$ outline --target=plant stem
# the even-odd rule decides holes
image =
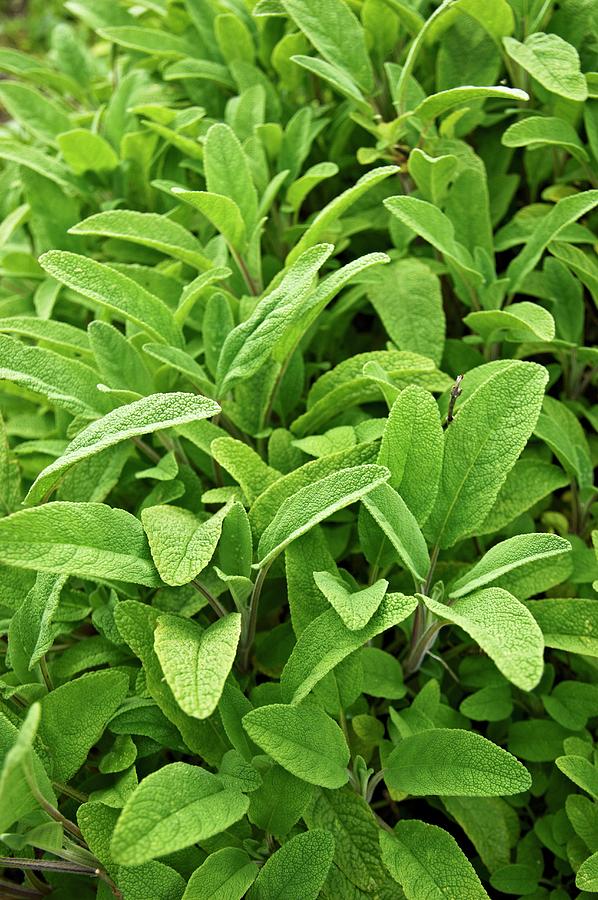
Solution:
[[[213,610],[218,616],[220,618],[222,618],[228,614],[228,610],[221,604],[219,600],[210,593],[201,583],[194,579],[191,583],[194,588],[206,599]]]
[[[264,566],[258,573],[249,604],[249,611],[246,634],[244,635],[240,649],[240,667],[243,672],[247,672],[249,664],[249,659],[252,646],[255,638],[257,623],[260,595],[271,564],[271,563]]]
[[[0,880],[0,896],[8,899],[12,897],[18,898],[22,897],[27,898],[38,898],[49,892],[49,890],[43,892],[25,887],[21,885],[1,879]]]
[[[54,686],[47,666],[47,662],[45,656],[42,656],[39,662],[41,673],[48,692],[51,692],[54,688]]]

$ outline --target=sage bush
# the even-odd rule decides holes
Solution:
[[[598,7],[593,0],[68,0],[63,4],[22,4],[19,21],[7,17],[0,59],[0,896],[138,900],[441,900],[499,897],[562,900],[598,893],[598,576],[595,498],[598,148]]]

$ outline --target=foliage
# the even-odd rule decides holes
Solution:
[[[67,0],[63,9],[33,4],[5,30],[0,55],[0,500],[0,766],[1,896],[198,900],[512,897],[559,900],[598,892],[598,597],[593,475],[598,410],[590,398],[596,379],[598,84],[598,9],[591,0],[128,0]]]

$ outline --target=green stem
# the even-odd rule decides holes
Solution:
[[[249,604],[249,613],[247,623],[247,630],[242,641],[240,652],[240,667],[243,672],[248,672],[250,653],[255,637],[256,632],[260,595],[271,564],[270,562],[260,570],[256,580]]]
[[[456,2],[456,0],[444,0],[441,4],[428,19],[424,24],[412,43],[397,83],[395,95],[395,103],[400,114],[405,113],[406,97],[410,78],[420,51],[423,45],[427,32],[434,21]]]
[[[191,583],[194,588],[207,600],[209,605],[218,616],[220,619],[228,615],[228,610],[221,604],[219,600],[210,593],[201,583],[194,579]]]

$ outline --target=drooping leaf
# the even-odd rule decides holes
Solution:
[[[316,900],[325,881],[334,855],[334,838],[326,831],[319,828],[295,835],[271,856],[261,870],[248,895],[248,900],[275,900],[283,895],[290,900]]]
[[[416,582],[425,580],[430,564],[426,543],[415,518],[400,495],[388,484],[382,484],[366,495],[363,500],[364,506],[380,528],[396,552],[402,564],[409,570]]]
[[[351,630],[358,630],[364,627],[375,613],[383,599],[389,584],[385,579],[381,579],[361,590],[352,591],[347,583],[343,578],[324,571],[320,572],[313,572],[315,582],[333,608],[334,608],[346,626]]]

